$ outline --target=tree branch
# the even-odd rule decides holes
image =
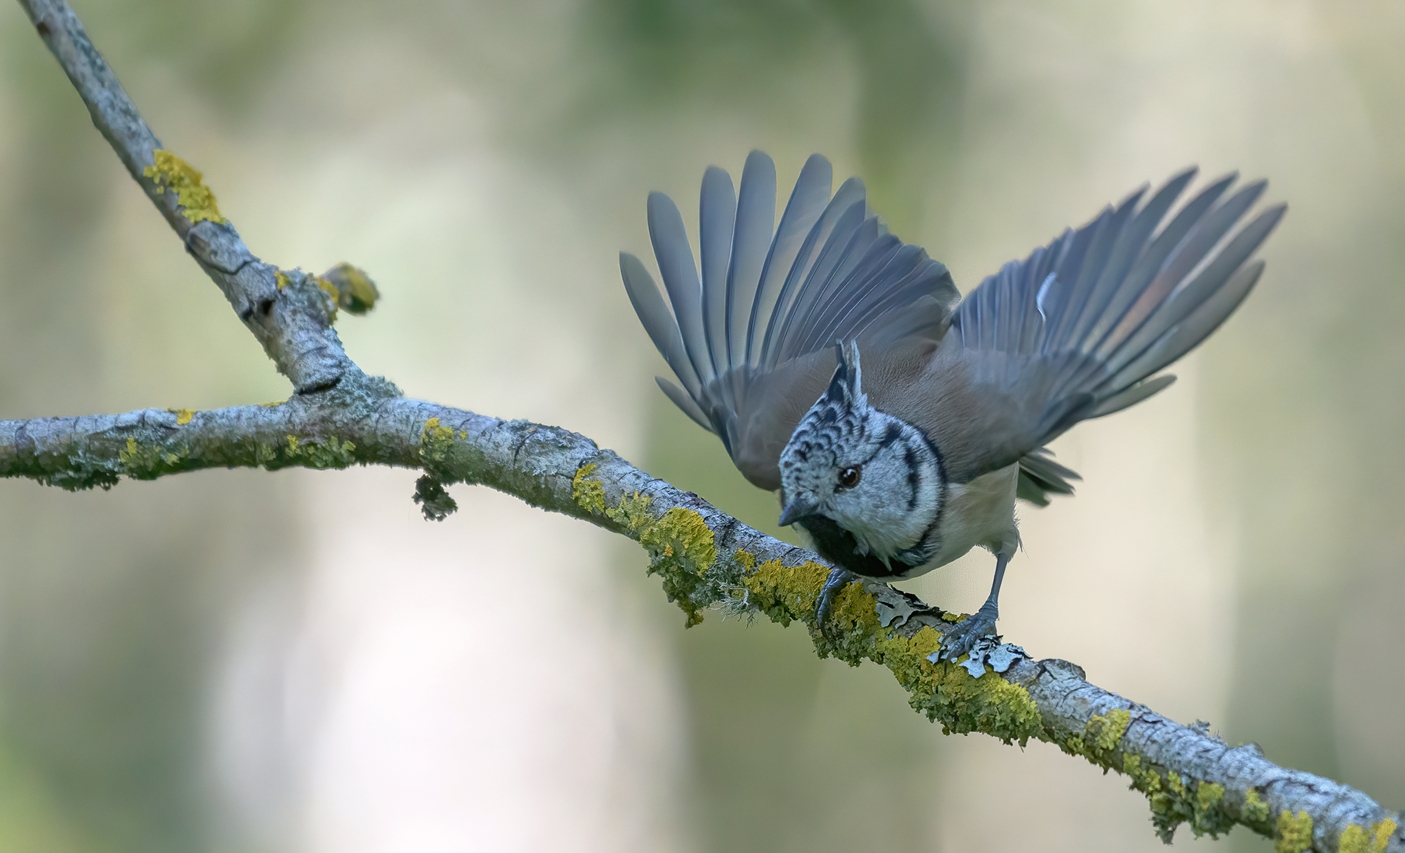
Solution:
[[[308,288],[289,289],[288,285],[309,277],[298,271],[286,273],[252,255],[230,222],[219,213],[214,195],[203,185],[201,173],[162,147],[68,5],[60,0],[19,0],[39,34],[59,62],[87,106],[93,122],[204,271],[222,291],[239,317],[299,394],[335,386],[348,372],[360,372],[347,357],[330,323],[335,304],[309,298]]]
[[[117,415],[0,421],[0,476],[27,478],[68,489],[109,488],[124,478],[147,479],[211,467],[314,468],[384,465],[423,470],[415,496],[428,518],[442,518],[454,509],[444,485],[459,482],[491,486],[544,509],[564,513],[634,539],[643,546],[668,595],[695,625],[709,609],[806,624],[818,653],[855,664],[866,658],[892,669],[913,707],[951,732],[983,732],[1009,743],[1040,739],[1125,776],[1148,797],[1156,830],[1167,841],[1181,822],[1197,833],[1219,834],[1239,823],[1277,840],[1278,851],[1405,852],[1402,818],[1347,785],[1272,764],[1252,745],[1232,747],[1209,734],[1207,724],[1185,727],[1086,681],[1082,669],[1063,660],[1033,660],[1016,646],[986,646],[975,659],[960,665],[933,661],[955,618],[876,581],[853,582],[838,595],[831,624],[819,630],[813,604],[830,567],[812,553],[764,535],[568,430],[521,421],[508,421],[402,397],[392,383],[366,375],[347,357],[331,324],[337,309],[366,305],[368,281],[350,268],[323,277],[279,270],[250,254],[195,170],[161,147],[68,6],[60,0],[20,0],[117,154],[297,392],[286,403],[202,411],[148,409]]]

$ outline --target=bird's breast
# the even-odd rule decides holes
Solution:
[[[994,552],[1019,543],[1014,511],[1019,465],[1015,464],[978,477],[966,483],[948,483],[941,517],[934,532],[940,543],[936,554],[926,563],[902,575],[903,578],[915,577],[959,558],[974,547],[984,547]]]

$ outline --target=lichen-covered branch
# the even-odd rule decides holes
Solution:
[[[297,392],[286,403],[202,411],[149,409],[117,415],[0,421],[0,475],[78,490],[214,467],[315,468],[386,465],[422,470],[414,497],[428,518],[442,519],[455,509],[447,484],[482,484],[630,537],[642,545],[666,592],[694,626],[712,610],[806,625],[818,653],[856,664],[865,658],[891,669],[916,709],[951,732],[983,732],[1009,743],[1042,740],[1128,778],[1149,800],[1155,829],[1166,840],[1184,822],[1197,834],[1219,834],[1239,823],[1275,839],[1280,853],[1314,850],[1341,853],[1405,853],[1401,815],[1334,781],[1276,766],[1254,746],[1232,747],[1209,734],[1208,725],[1182,726],[1087,682],[1079,666],[1059,660],[1035,660],[1014,646],[1000,646],[960,665],[936,661],[942,638],[956,618],[875,581],[853,582],[837,596],[830,625],[815,624],[815,600],[830,568],[812,553],[768,537],[567,430],[405,399],[390,382],[365,375],[346,355],[331,324],[339,307],[359,314],[375,303],[375,287],[362,272],[344,264],[321,276],[277,269],[249,253],[196,170],[160,145],[63,0],[20,0],[119,157]]]
[[[1196,833],[1219,834],[1239,823],[1277,839],[1283,851],[1405,851],[1400,813],[1387,811],[1364,794],[1330,780],[1276,766],[1252,746],[1231,746],[1210,735],[1206,726],[1186,727],[1089,683],[1073,663],[1018,657],[1002,674],[989,669],[976,678],[964,666],[932,660],[954,618],[875,581],[851,584],[838,596],[832,623],[822,632],[814,621],[814,601],[830,568],[812,553],[762,534],[568,430],[521,421],[508,421],[398,396],[390,385],[371,383],[377,392],[343,389],[270,406],[249,406],[202,412],[146,410],[116,415],[0,422],[0,476],[25,477],[71,489],[112,486],[123,478],[144,479],[211,467],[334,468],[376,464],[423,470],[416,496],[429,517],[442,517],[454,508],[443,486],[460,482],[492,486],[537,506],[586,520],[639,542],[649,554],[651,568],[692,626],[712,610],[805,624],[819,653],[855,663],[867,658],[889,668],[909,695],[910,705],[951,732],[982,732],[1009,742],[1048,741],[1099,766],[1122,773],[1150,802],[1154,825],[1165,839],[1183,822]]]

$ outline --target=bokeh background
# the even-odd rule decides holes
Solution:
[[[1002,601],[1002,629],[1035,654],[1079,661],[1093,680],[1187,723],[1202,718],[1231,741],[1257,741],[1272,759],[1359,786],[1388,805],[1405,806],[1405,525],[1405,280],[1405,7],[1397,2],[972,0],[399,0],[78,0],[76,9],[163,141],[199,167],[253,250],[271,262],[319,271],[345,259],[369,269],[385,296],[373,315],[339,324],[352,356],[417,397],[572,427],[765,529],[774,529],[775,499],[748,488],[712,438],[670,408],[650,378],[663,370],[617,282],[616,250],[648,254],[643,196],[663,188],[691,213],[701,172],[711,162],[737,171],[753,146],[775,155],[784,191],[812,150],[864,179],[896,233],[948,263],[962,289],[1130,190],[1187,164],[1266,177],[1292,211],[1267,246],[1268,273],[1242,311],[1179,369],[1180,384],[1134,411],[1079,427],[1055,447],[1085,478],[1077,498],[1024,514],[1026,552],[1013,564]],[[627,542],[485,490],[455,488],[461,511],[442,524],[424,523],[411,502],[411,471],[214,471],[83,495],[0,481],[0,851],[504,851],[1157,850],[1143,798],[1042,743],[1019,750],[980,736],[948,737],[910,711],[885,670],[816,660],[802,631],[712,617],[688,632]],[[117,163],[17,5],[0,7],[0,418],[273,401],[289,390]],[[983,598],[992,561],[982,553],[908,586],[945,605],[969,609]],[[1179,848],[1267,851],[1271,844],[1244,834],[1195,841],[1182,829]]]

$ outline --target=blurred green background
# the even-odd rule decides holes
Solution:
[[[1002,602],[1002,630],[1036,654],[1077,660],[1096,682],[1185,722],[1205,718],[1230,741],[1258,741],[1271,759],[1357,785],[1389,806],[1405,806],[1404,646],[1405,374],[1405,7],[1393,2],[846,2],[842,0],[540,0],[457,2],[86,0],[75,7],[159,136],[201,170],[253,250],[272,262],[319,271],[345,259],[368,268],[385,295],[375,314],[340,322],[351,355],[417,397],[572,427],[764,529],[774,530],[775,500],[746,486],[715,441],[669,407],[650,379],[663,371],[617,282],[616,250],[649,255],[642,200],[651,188],[670,192],[688,217],[704,167],[738,170],[753,146],[775,156],[784,192],[811,151],[866,179],[873,203],[898,233],[948,263],[962,289],[1130,190],[1188,164],[1264,177],[1291,212],[1267,247],[1268,273],[1241,312],[1181,367],[1177,387],[1127,414],[1082,426],[1055,447],[1086,478],[1077,498],[1023,513],[1026,552],[1013,564]],[[1143,800],[1122,782],[1038,743],[1020,751],[980,737],[948,738],[909,710],[885,671],[816,660],[802,631],[719,618],[686,632],[633,549],[606,534],[484,491],[456,489],[463,511],[437,526],[417,518],[410,472],[212,472],[79,495],[0,481],[0,851],[787,850],[1158,850]],[[0,418],[266,402],[288,389],[119,166],[17,5],[0,11]],[[984,597],[991,558],[975,554],[909,587],[946,605],[971,609]],[[1214,842],[1180,833],[1177,847],[1271,850],[1242,831]]]

